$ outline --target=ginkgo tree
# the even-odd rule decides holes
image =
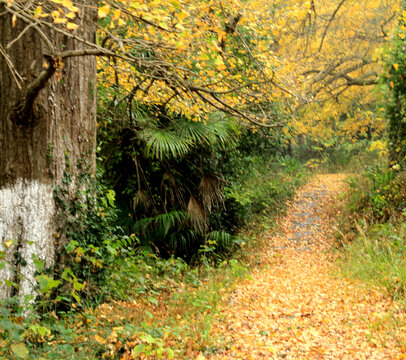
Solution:
[[[374,111],[380,94],[374,88],[383,69],[381,54],[396,26],[400,3],[394,0],[374,1],[359,0],[355,1],[308,0],[302,2],[294,1],[280,2],[274,16],[278,19],[279,27],[275,33],[278,52],[287,65],[280,68],[279,77],[293,78],[301,96],[297,97],[296,114],[290,125],[290,132],[295,136],[303,134],[314,141],[330,141],[334,136],[353,140],[359,136],[370,137],[370,133],[382,134],[385,122],[382,113]]]

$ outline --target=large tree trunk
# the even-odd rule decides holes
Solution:
[[[60,73],[51,77],[37,96],[29,116],[22,118],[16,115],[15,107],[28,85],[44,68],[47,48],[34,29],[29,29],[13,46],[7,50],[9,63],[0,53],[0,240],[2,244],[0,250],[6,252],[6,260],[14,266],[8,265],[0,272],[0,299],[13,295],[25,296],[31,294],[35,295],[33,290],[35,268],[33,260],[33,254],[50,266],[54,265],[57,254],[59,233],[63,233],[63,217],[59,216],[53,193],[56,186],[62,184],[64,177],[77,175],[77,162],[87,161],[94,170],[95,129],[96,125],[95,115],[96,107],[95,91],[96,77],[96,59],[90,56],[69,58],[65,61]],[[81,2],[87,6],[80,6],[78,21],[80,35],[93,43],[95,38],[96,0]],[[0,50],[6,48],[8,43],[17,37],[27,25],[18,19],[15,27],[12,27],[12,20],[10,15],[0,15]],[[46,35],[59,51],[73,49],[79,49],[84,46],[55,32],[50,30]],[[10,69],[10,62],[24,79],[23,88],[19,89]],[[19,284],[18,288],[11,288],[5,285],[4,280],[9,280]],[[5,10],[0,4],[0,14]],[[76,190],[71,186],[72,193]]]

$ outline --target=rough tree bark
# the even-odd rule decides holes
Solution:
[[[62,183],[69,162],[69,171],[74,178],[78,161],[87,161],[94,169],[94,157],[96,121],[96,110],[95,85],[96,79],[96,61],[94,56],[72,57],[64,60],[62,68],[57,58],[50,58],[49,48],[33,26],[27,31],[8,49],[8,44],[19,36],[27,25],[20,18],[12,27],[12,17],[4,12],[5,7],[0,4],[0,243],[0,251],[6,252],[6,260],[15,265],[17,272],[13,271],[10,265],[0,271],[0,300],[12,295],[24,296],[34,294],[33,285],[35,267],[32,258],[33,253],[50,267],[55,263],[58,233],[63,229],[63,218],[58,217],[53,193],[55,186]],[[95,42],[95,24],[97,20],[97,0],[79,2],[78,31],[82,38]],[[56,50],[80,49],[85,46],[52,30],[45,30],[45,34]],[[11,288],[3,283],[6,279],[19,284],[17,288]],[[35,82],[43,82],[35,89],[42,90],[26,93]],[[43,79],[37,77],[47,69],[51,69]],[[17,72],[21,77],[21,90],[17,84],[18,78]],[[25,104],[27,109],[21,111]],[[12,66],[15,71],[9,71]]]

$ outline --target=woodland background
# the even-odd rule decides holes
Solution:
[[[381,286],[393,298],[403,302],[406,289],[405,251],[406,159],[406,56],[406,10],[400,1],[329,0],[169,1],[100,1],[95,21],[96,41],[89,43],[80,32],[86,25],[81,20],[82,2],[62,0],[19,2],[0,0],[0,18],[3,28],[18,29],[13,41],[23,41],[26,32],[50,27],[66,40],[86,46],[74,55],[64,48],[44,60],[43,68],[51,80],[64,85],[65,69],[71,58],[97,57],[97,139],[88,158],[74,158],[67,149],[60,157],[53,142],[45,144],[49,169],[65,166],[53,188],[53,196],[62,226],[51,235],[58,244],[58,261],[50,267],[40,255],[32,257],[35,283],[31,294],[19,295],[25,259],[10,252],[17,240],[3,237],[0,269],[14,268],[13,277],[3,280],[11,295],[1,302],[0,357],[22,359],[98,358],[117,359],[132,351],[134,358],[194,358],[216,352],[210,331],[222,294],[255,266],[261,232],[273,230],[274,222],[296,190],[317,172],[343,172],[351,174],[338,221],[336,247],[342,255],[343,272]],[[24,86],[3,44],[0,48],[4,68]],[[125,323],[130,311],[135,318]],[[163,305],[167,313],[156,311]]]

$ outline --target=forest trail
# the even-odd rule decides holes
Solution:
[[[281,220],[279,234],[266,236],[261,265],[251,274],[251,278],[240,283],[228,300],[226,306],[222,309],[223,321],[217,324],[215,330],[229,345],[228,349],[214,355],[211,359],[380,359],[406,359],[406,349],[398,344],[395,338],[397,334],[391,327],[393,316],[405,321],[405,313],[389,316],[394,310],[394,304],[380,292],[351,281],[339,277],[337,267],[333,261],[333,255],[330,251],[333,231],[327,212],[329,206],[343,190],[343,181],[346,175],[319,175],[300,190],[295,198],[290,204],[286,216]]]

